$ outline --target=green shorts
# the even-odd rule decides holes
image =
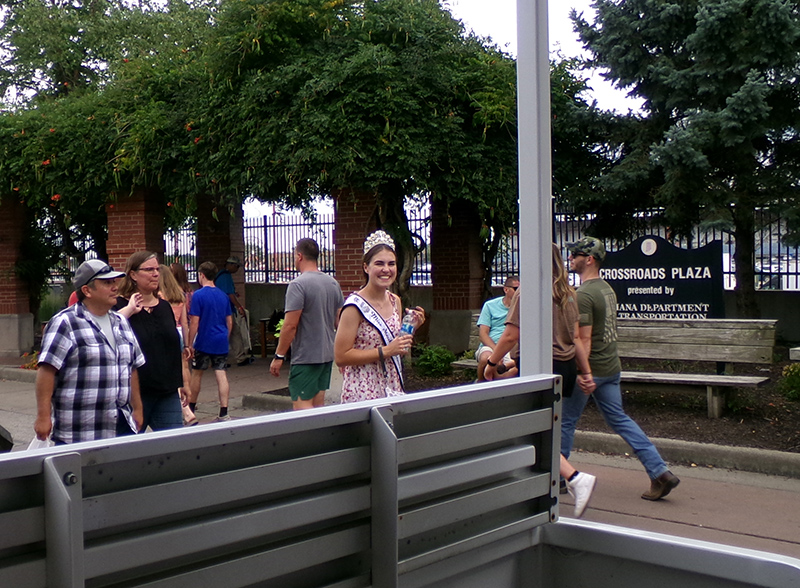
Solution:
[[[302,400],[306,401],[312,399],[320,392],[328,389],[330,385],[333,361],[319,364],[295,364],[291,365],[288,383],[290,395],[293,401]]]

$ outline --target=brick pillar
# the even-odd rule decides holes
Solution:
[[[346,190],[334,194],[335,204],[335,234],[334,232],[336,278],[340,284],[345,297],[351,293],[360,289],[364,284],[362,268],[364,255],[363,246],[366,236],[377,229],[375,221],[375,213],[376,201],[374,194],[366,192]]]
[[[473,312],[481,308],[483,277],[480,231],[482,223],[473,205],[462,201],[448,209],[440,200],[433,200],[432,205],[431,232],[431,249],[433,312],[430,337],[431,344],[443,344],[458,353],[469,348],[469,338]]]
[[[121,198],[116,202],[107,204],[106,209],[108,220],[108,240],[106,246],[109,264],[114,268],[123,271],[130,254],[143,250],[155,252],[163,261],[164,245],[163,239],[164,231],[164,217],[165,211],[162,197],[157,189],[145,188],[137,188],[132,195]]]
[[[13,197],[3,197],[0,203],[0,356],[9,357],[18,357],[33,348],[34,341],[33,326],[33,316],[30,311],[28,290],[26,284],[17,277],[15,269],[25,229],[28,225],[24,205]]]
[[[216,204],[210,196],[197,196],[197,234],[196,238],[197,264],[207,261],[213,262],[220,270],[224,269],[226,259],[232,255],[240,258],[243,264],[247,263],[244,253],[243,211],[241,205],[235,206],[232,211],[225,205]],[[233,275],[234,285],[240,301],[246,308],[245,291],[245,273],[243,268]]]

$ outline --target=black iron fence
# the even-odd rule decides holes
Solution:
[[[293,259],[293,247],[301,237],[314,237],[321,247],[320,268],[328,273],[334,274],[334,214],[319,214],[312,220],[298,214],[277,213],[244,220],[245,262],[246,281],[256,283],[285,283],[297,276]],[[780,238],[786,232],[785,221],[767,209],[758,209],[756,213],[755,263],[756,288],[764,290],[800,290],[800,248],[785,245]],[[724,283],[726,290],[735,288],[735,269],[734,262],[735,240],[732,232],[716,228],[697,227],[689,237],[676,238],[664,227],[654,221],[658,211],[641,211],[641,230],[627,240],[606,240],[605,245],[610,252],[622,249],[635,239],[646,234],[658,235],[681,248],[697,248],[716,240],[722,240]],[[431,285],[430,242],[430,218],[428,208],[407,210],[410,231],[418,237],[417,241],[424,244],[416,258],[411,281],[412,285]],[[194,222],[190,221],[178,231],[169,231],[165,236],[165,260],[169,263],[176,261],[183,263],[194,280],[196,263]],[[564,249],[567,243],[580,239],[591,226],[595,215],[559,211],[554,214],[554,241]],[[498,286],[510,275],[519,274],[519,235],[515,232],[502,240],[493,264],[493,283]]]
[[[196,253],[196,219],[190,217],[180,229],[167,231],[164,236],[164,261],[167,266],[173,263],[182,263],[186,271],[189,282],[197,282],[197,266],[199,265]]]
[[[775,213],[766,208],[755,210],[755,226],[759,227],[755,234],[755,269],[756,290],[800,290],[800,248],[786,245],[780,237],[787,232],[785,222]],[[689,249],[702,247],[715,240],[721,240],[723,249],[724,288],[731,291],[736,285],[734,256],[735,250],[735,240],[733,232],[714,227],[696,227],[688,237],[675,238],[667,228],[654,222],[659,210],[646,210],[638,213],[641,220],[641,229],[627,240],[605,240],[606,250],[617,251],[644,235],[658,235],[678,247]],[[554,214],[554,240],[564,250],[567,243],[576,241],[586,234],[594,219],[592,214],[577,215],[569,212],[560,211]]]
[[[244,219],[245,265],[246,281],[254,283],[286,283],[298,275],[294,265],[293,250],[298,240],[305,237],[315,238],[320,247],[319,267],[323,271],[332,275],[335,271],[334,264],[334,214],[318,214],[313,218],[307,218],[301,214],[276,213]],[[431,283],[431,266],[429,260],[430,222],[429,214],[424,210],[407,210],[410,231],[417,237],[416,242],[424,245],[416,257],[412,277],[412,285],[423,285]]]
[[[297,276],[293,259],[293,248],[301,237],[313,237],[321,247],[320,268],[329,274],[334,274],[334,214],[318,214],[313,220],[299,214],[275,213],[244,220],[245,262],[245,280],[251,283],[285,283]],[[767,208],[756,210],[755,265],[756,288],[760,290],[800,290],[800,248],[786,245],[780,237],[786,233],[785,221]],[[723,229],[696,227],[689,237],[676,238],[664,227],[655,222],[658,210],[640,212],[641,230],[627,240],[605,240],[608,251],[620,250],[642,235],[657,234],[681,248],[697,248],[716,240],[722,240],[724,283],[727,290],[735,288],[735,240],[732,233]],[[190,281],[196,281],[196,221],[190,218],[180,229],[167,231],[164,237],[165,263],[180,262],[186,267]],[[428,207],[408,208],[409,228],[422,246],[415,260],[411,285],[431,285],[430,242],[430,216]],[[567,243],[579,240],[590,228],[595,215],[558,211],[554,214],[553,239],[564,250]],[[502,240],[493,265],[493,283],[500,286],[507,276],[519,273],[519,235],[515,232]],[[69,267],[73,272],[77,263],[71,260]],[[61,276],[54,274],[53,279],[60,282]],[[91,252],[87,252],[87,259],[96,256]]]

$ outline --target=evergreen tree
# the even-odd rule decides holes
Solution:
[[[697,223],[715,223],[731,228],[736,239],[737,306],[741,317],[757,317],[754,272],[754,211],[762,206],[781,210],[792,223],[792,232],[784,238],[796,240],[800,220],[797,179],[800,118],[800,93],[796,84],[800,59],[800,17],[796,3],[785,0],[596,0],[597,17],[591,24],[573,11],[572,16],[584,44],[592,54],[590,65],[607,70],[606,76],[619,87],[645,100],[642,112],[621,119],[611,140],[619,145],[619,158],[598,183],[600,190],[582,204],[612,217],[650,206],[663,207],[663,220],[676,234],[685,234]],[[626,223],[614,223],[600,227],[611,234]]]

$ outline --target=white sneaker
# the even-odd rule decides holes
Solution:
[[[596,484],[596,477],[587,473],[579,472],[572,481],[566,481],[568,493],[575,499],[574,514],[574,518],[580,518],[583,514],[590,501],[592,494]]]
[[[219,416],[215,417],[214,422],[226,422],[231,420],[231,419],[230,415],[227,415],[223,416]]]

